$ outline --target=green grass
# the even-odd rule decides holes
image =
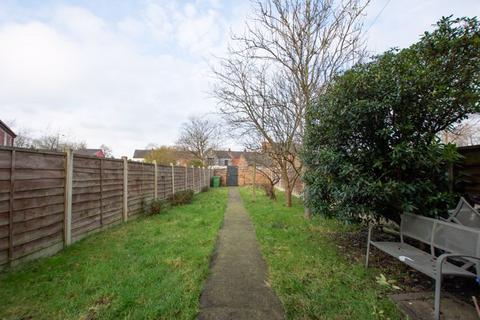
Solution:
[[[283,193],[278,193],[279,199],[275,202],[268,199],[261,192],[257,192],[257,201],[252,203],[251,188],[242,188],[241,193],[244,203],[254,222],[256,233],[269,268],[270,281],[282,301],[288,319],[401,319],[400,313],[375,281],[375,271],[364,269],[363,265],[345,260],[332,238],[332,233],[346,231],[351,228],[337,221],[315,217],[309,222],[303,218],[303,207],[299,200],[295,198],[293,207],[285,208]]]
[[[54,256],[29,263],[22,267],[0,275],[0,319],[192,319],[197,315],[202,284],[208,274],[210,258],[226,206],[227,189],[221,188],[196,196],[192,204],[173,208],[163,214],[137,219],[91,236],[83,240]]]

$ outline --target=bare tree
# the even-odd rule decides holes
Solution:
[[[463,146],[472,145],[476,144],[480,142],[480,117],[477,115],[472,115],[470,118],[455,126],[442,132],[440,135],[440,137],[444,143],[454,143],[459,146]]]
[[[221,137],[220,125],[210,120],[197,117],[191,117],[187,123],[183,123],[177,143],[178,147],[182,150],[188,151],[197,159],[201,161],[205,166],[207,163],[207,158],[209,153],[213,150],[218,147]]]
[[[17,136],[16,137],[14,140],[14,146],[20,148],[30,148],[32,145],[32,139],[30,136],[30,132],[26,129],[19,129],[16,133]]]
[[[36,138],[32,137],[30,128],[21,128],[17,129],[17,135],[14,141],[14,147],[25,148],[40,149],[54,151],[62,151],[66,148],[70,148],[74,150],[87,149],[87,144],[83,141],[79,141],[69,140],[67,136],[59,131],[52,132],[48,126],[40,136]],[[16,122],[17,121],[13,120],[8,121],[10,126],[15,127]]]
[[[16,136],[14,140],[13,146],[15,147],[22,148],[30,148],[32,144],[32,140],[30,132],[30,130],[26,128],[19,128],[16,126],[17,122],[16,120],[8,119],[5,121],[9,127],[14,128],[14,129]]]
[[[255,169],[256,173],[263,177],[267,182],[263,184],[263,187],[267,196],[272,200],[276,200],[275,187],[280,181],[281,177],[281,172],[275,162],[273,162],[268,154],[262,151],[257,151],[254,159],[255,165]]]
[[[232,35],[232,44],[227,56],[220,60],[220,66],[213,70],[218,82],[213,92],[220,106],[220,110],[229,124],[243,137],[256,138],[257,149],[262,143],[281,173],[283,186],[286,192],[286,205],[291,206],[291,196],[293,189],[303,170],[302,164],[299,154],[303,140],[304,126],[308,106],[323,92],[334,75],[357,62],[363,57],[365,52],[362,40],[362,17],[369,0],[347,0],[338,2],[333,0],[263,0],[254,2],[254,15],[247,23],[244,35]],[[308,209],[305,216],[310,216]]]
[[[61,140],[60,142],[61,136],[59,133],[53,134],[44,133],[46,134],[42,134],[39,138],[32,139],[32,147],[36,149],[40,149],[49,150],[55,151],[60,150]]]
[[[62,151],[67,148],[75,150],[86,149],[87,145],[85,141],[80,141],[80,142],[68,140],[65,135],[58,132],[54,133],[47,132],[43,134],[38,138],[32,139],[31,148],[38,149],[54,151]]]

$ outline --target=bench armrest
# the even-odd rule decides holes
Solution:
[[[480,262],[480,257],[473,256],[469,255],[456,254],[452,253],[444,253],[437,258],[436,265],[436,271],[438,271],[437,276],[441,276],[442,270],[443,262],[449,258],[457,257],[458,258],[465,258],[477,260]],[[479,275],[479,271],[477,268],[477,276]]]

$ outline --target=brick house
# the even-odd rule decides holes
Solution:
[[[227,180],[228,170],[228,166],[233,166],[237,168],[237,181],[239,186],[248,185],[253,184],[254,166],[256,171],[255,180],[256,184],[268,184],[268,178],[264,175],[269,174],[268,166],[270,162],[266,157],[266,155],[257,152],[245,151],[233,151],[229,150],[227,151],[215,151],[215,165],[211,166],[215,169],[213,174],[220,176],[222,184],[225,185]]]
[[[2,121],[0,119],[0,146],[8,146],[13,147],[14,143],[14,139],[16,138],[16,134]]]

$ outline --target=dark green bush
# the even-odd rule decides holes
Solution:
[[[194,195],[194,191],[192,190],[184,190],[186,191],[181,191],[175,192],[173,196],[170,196],[168,200],[172,206],[176,206],[191,203],[193,199]]]
[[[144,214],[148,215],[159,214],[165,211],[170,207],[170,203],[168,201],[164,200],[157,199],[155,200],[151,200],[151,201],[147,203],[144,200],[143,204],[143,208]]]
[[[336,78],[316,105],[309,107],[303,158],[307,168],[305,178],[308,185],[308,202],[314,212],[349,220],[384,217],[398,222],[400,214],[407,212],[431,216],[444,212],[451,203],[452,195],[448,192],[446,166],[458,158],[455,146],[442,144],[437,137],[438,133],[465,119],[469,114],[479,111],[480,85],[480,29],[477,19],[459,19],[443,18],[437,25],[437,29],[430,33],[425,33],[419,42],[403,50],[391,50],[374,58],[371,62],[358,65]]]

